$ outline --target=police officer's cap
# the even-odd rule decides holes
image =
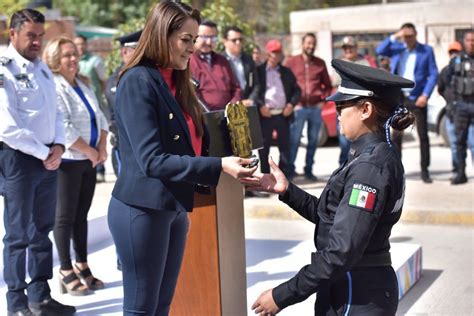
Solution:
[[[332,59],[332,65],[341,77],[342,80],[337,92],[325,100],[338,102],[351,100],[362,97],[372,97],[382,99],[387,105],[394,106],[400,105],[401,88],[414,88],[414,82],[392,74],[384,70],[358,64],[338,59]]]
[[[120,43],[121,46],[126,47],[130,47],[134,48],[136,47],[140,37],[142,33],[142,30],[138,31],[133,33],[127,34],[117,38],[117,39]]]

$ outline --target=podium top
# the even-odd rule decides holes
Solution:
[[[217,110],[203,113],[205,123],[210,135],[209,155],[211,156],[218,157],[233,156],[230,137],[224,112],[224,110]],[[247,113],[250,125],[250,134],[252,142],[252,149],[255,150],[263,148],[263,135],[262,137],[258,108],[255,106],[251,106],[247,108],[248,112]]]

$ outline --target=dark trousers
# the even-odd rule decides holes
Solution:
[[[122,266],[124,294],[124,315],[154,315],[159,316],[168,315],[170,308],[182,260],[189,225],[187,212],[178,212],[150,210],[146,211],[127,205],[112,197],[109,205],[108,220],[109,226]]]
[[[270,148],[272,144],[272,136],[273,130],[276,130],[278,135],[277,142],[280,154],[279,167],[287,176],[290,172],[289,167],[289,122],[288,118],[281,115],[274,115],[270,118],[261,117],[261,127],[264,145],[264,147],[259,150],[261,173],[269,173],[270,169],[268,159]]]
[[[474,103],[470,103],[461,101],[457,101],[455,105],[454,112],[454,121],[456,137],[456,143],[458,167],[457,168],[458,172],[465,172],[467,151],[467,143],[469,126],[474,122]]]
[[[427,107],[421,108],[415,106],[415,101],[412,101],[406,98],[403,98],[403,103],[407,109],[415,115],[415,124],[417,129],[417,133],[419,138],[420,148],[420,154],[421,158],[420,165],[422,171],[427,170],[430,164],[430,146],[428,134],[427,115]],[[401,157],[402,141],[403,135],[403,131],[395,132],[393,138]]]
[[[29,302],[39,302],[50,297],[50,289],[47,281],[52,278],[52,244],[48,236],[54,225],[54,213],[56,205],[57,171],[46,171],[41,160],[12,149],[0,148],[0,170],[4,183],[4,221],[5,231],[3,256],[4,268],[3,275],[8,288],[6,296],[7,300],[7,307],[9,311],[17,311],[27,308]],[[26,284],[26,263],[31,281]],[[28,252],[28,261],[26,258]]]
[[[395,272],[390,265],[385,267],[357,268],[352,270],[329,282],[324,283],[317,295],[317,299],[315,305],[315,315],[349,315],[372,316],[388,316],[395,315],[398,305],[398,284]]]
[[[61,163],[58,173],[58,187],[56,215],[55,223],[53,232],[60,262],[60,268],[63,270],[72,270],[70,251],[70,243],[72,239],[77,262],[87,262],[87,244],[88,226],[87,217],[93,198],[96,182],[96,172],[89,160],[82,160],[78,161]]]

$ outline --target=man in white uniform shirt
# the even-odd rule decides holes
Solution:
[[[57,182],[56,170],[60,165],[65,140],[62,114],[57,110],[55,87],[52,74],[48,68],[38,57],[41,50],[45,19],[40,12],[30,9],[24,9],[14,13],[11,19],[9,33],[11,44],[0,59],[0,192],[4,197],[4,224],[5,228],[4,247],[4,268],[3,275],[8,288],[6,296],[7,302],[7,315],[69,315],[75,312],[75,307],[61,304],[51,298],[48,280],[52,278],[52,244],[48,236],[54,225]],[[26,283],[26,263],[31,281]],[[28,263],[25,259],[28,251]]]

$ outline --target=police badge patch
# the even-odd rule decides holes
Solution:
[[[378,190],[365,184],[355,183],[352,188],[351,195],[349,201],[349,205],[355,207],[363,209],[367,211],[372,212],[373,211]]]

